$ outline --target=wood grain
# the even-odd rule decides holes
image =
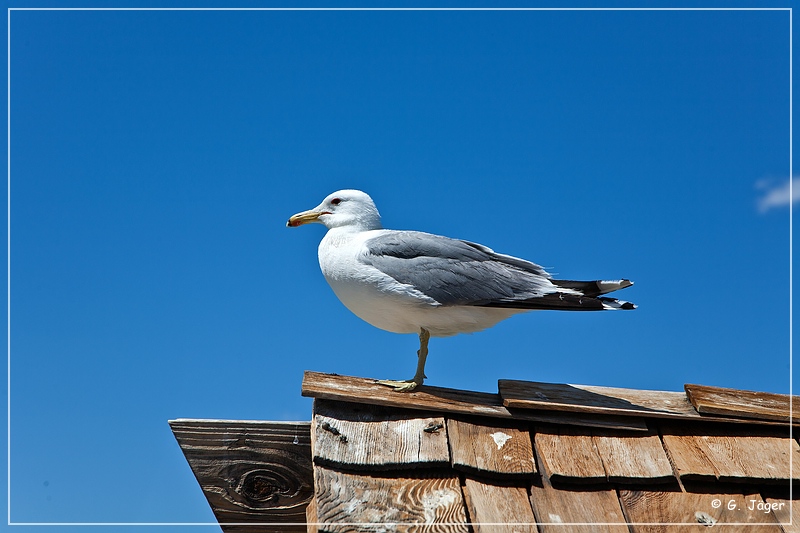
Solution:
[[[684,386],[687,395],[692,404],[699,413],[753,419],[789,422],[790,418],[790,403],[791,405],[791,422],[800,424],[800,397],[787,395],[708,386],[689,384]]]
[[[728,434],[708,428],[705,435],[696,435],[671,429],[665,430],[662,436],[663,442],[676,471],[682,479],[693,480],[714,480],[740,482],[769,482],[776,483],[790,480],[790,467],[794,481],[800,479],[800,447],[794,439],[762,435]]]
[[[372,379],[344,376],[305,371],[302,387],[302,395],[319,399],[361,403],[407,409],[414,409],[443,414],[451,414],[557,423],[591,427],[601,427],[634,431],[647,431],[647,427],[643,419],[631,417],[618,417],[596,414],[589,416],[579,413],[562,412],[556,413],[539,412],[528,409],[511,411],[504,406],[499,395],[486,393],[435,387],[424,385],[409,393],[397,393],[387,387],[378,384]]]
[[[772,512],[776,520],[780,525],[784,533],[800,533],[800,501],[796,500],[792,501],[786,499],[766,498],[765,500],[770,506],[770,512]]]
[[[456,469],[486,473],[491,475],[528,476],[535,474],[536,468],[528,426],[490,425],[453,419],[447,419],[447,433],[450,446],[452,466]]]
[[[698,444],[694,435],[681,435],[663,434],[662,439],[664,447],[677,475],[683,480],[692,481],[715,481],[718,474],[711,459],[704,453],[702,443]]]
[[[318,519],[316,505],[316,498],[312,497],[306,509],[307,533],[318,533],[318,529],[317,525],[319,521]]]
[[[624,436],[594,433],[593,437],[595,446],[602,461],[609,481],[623,481],[629,483],[650,483],[673,482],[675,479],[671,465],[662,445],[658,435],[640,436]]]
[[[774,421],[715,417],[699,414],[683,392],[641,390],[568,384],[558,384],[512,380],[499,380],[499,393],[503,401],[503,405],[509,408],[560,411],[610,416],[627,416],[662,419],[719,421],[723,422],[758,423],[764,425],[776,425]]]
[[[597,483],[606,481],[606,474],[602,460],[597,450],[591,434],[586,430],[564,426],[538,426],[533,440],[541,463],[540,468],[550,480],[556,482],[563,481],[583,483]]]
[[[536,521],[531,506],[526,488],[516,486],[505,486],[490,484],[476,479],[466,478],[464,489],[464,495],[469,511],[470,521],[475,533],[537,533]]]
[[[217,519],[225,533],[232,533],[256,531],[262,532],[305,531],[305,511],[313,493],[313,481],[309,423],[194,420],[181,419],[168,422]],[[263,524],[258,526],[250,526],[246,524]]]
[[[633,533],[666,533],[692,531],[703,531],[712,525],[726,532],[750,533],[754,531],[768,533],[777,533],[781,531],[773,515],[762,511],[747,509],[751,501],[762,502],[761,497],[757,495],[727,494],[707,494],[675,492],[632,491],[622,490],[620,494],[620,501]],[[736,508],[732,510],[727,507],[731,501]],[[718,499],[719,508],[711,503]],[[767,524],[754,528],[753,524]]]
[[[351,474],[316,466],[314,470],[315,494],[318,518],[320,523],[319,530],[329,532],[373,532],[377,530],[405,532],[468,532],[465,508],[458,477],[429,475],[417,477],[378,477]],[[375,527],[382,524],[383,528]]]
[[[444,417],[418,415],[419,411],[395,410],[360,404],[322,400],[314,400],[313,452],[315,463],[338,466],[347,469],[386,469],[395,467],[410,468],[421,466],[445,466],[451,464]]]
[[[541,533],[563,533],[567,530],[571,533],[629,533],[615,490],[576,491],[572,490],[558,490],[546,484],[542,486],[535,485],[531,487],[530,499]]]

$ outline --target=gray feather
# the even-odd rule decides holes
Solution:
[[[366,241],[367,253],[361,257],[361,261],[376,268],[401,283],[409,285],[445,306],[462,305],[486,305],[496,301],[527,300],[555,292],[557,288],[550,282],[550,277],[541,266],[521,259],[496,253],[482,245],[421,232],[409,231],[386,232]]]

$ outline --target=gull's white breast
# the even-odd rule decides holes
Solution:
[[[520,312],[516,310],[468,306],[445,306],[409,285],[401,283],[374,267],[358,259],[368,253],[365,243],[368,239],[392,230],[351,231],[346,228],[332,228],[327,232],[318,249],[319,262],[323,274],[336,295],[347,308],[361,319],[378,328],[397,333],[418,333],[423,326],[434,336],[445,336],[478,331],[492,326],[502,320]]]

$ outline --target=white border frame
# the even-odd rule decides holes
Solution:
[[[268,522],[264,523],[176,522],[11,522],[11,259],[11,11],[788,11],[789,17],[789,198],[793,199],[793,96],[792,69],[793,53],[793,12],[791,7],[722,7],[718,8],[694,7],[663,8],[659,7],[617,7],[613,8],[591,7],[499,7],[495,8],[477,7],[468,8],[458,7],[451,8],[433,7],[321,7],[317,8],[301,7],[293,8],[283,7],[223,8],[219,7],[197,8],[186,7],[168,8],[95,8],[57,7],[52,8],[30,7],[9,7],[7,11],[7,434],[7,525],[12,526],[226,526],[274,526],[297,525],[297,523]],[[789,214],[789,395],[793,394],[792,384],[793,362],[793,245],[793,222],[792,209],[790,204]],[[682,523],[618,522],[608,523],[516,523],[476,523],[485,526],[513,525],[598,526],[631,525],[642,526],[686,526],[692,524]],[[789,509],[791,526],[793,506],[792,460],[789,464]],[[741,523],[725,523],[720,526],[775,526],[781,522],[763,524]],[[352,526],[365,527],[375,527],[376,523],[347,523]],[[436,523],[441,526],[457,526],[461,523]],[[790,421],[789,428],[790,441],[793,441],[793,427]],[[417,523],[392,523],[396,525],[421,525]],[[790,419],[792,418],[792,402],[789,401]],[[323,526],[327,523],[316,523],[314,525]]]

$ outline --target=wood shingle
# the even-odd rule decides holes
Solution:
[[[453,419],[447,419],[447,435],[450,445],[452,466],[456,469],[468,471],[472,470],[489,475],[512,476],[520,475],[529,476],[537,473],[529,431],[527,427],[513,426],[494,423],[489,424]]]
[[[593,484],[606,481],[605,469],[592,437],[585,429],[568,426],[540,426],[537,430],[534,438],[537,452],[543,469],[551,480]]]
[[[745,533],[754,531],[774,533],[782,532],[774,513],[766,513],[756,507],[759,502],[763,504],[763,500],[758,494],[698,493],[646,491],[634,491],[622,490],[620,494],[620,500],[633,533],[681,532],[695,530],[700,531],[702,526],[724,526],[723,530]],[[695,529],[688,529],[686,525],[694,525]],[[760,524],[755,529],[752,524]]]
[[[536,516],[539,529],[542,533],[556,533],[565,531],[565,524],[569,524],[569,531],[580,533],[624,533],[628,531],[615,489],[599,488],[576,490],[557,490],[544,479],[542,485],[532,484],[530,500]]]
[[[374,406],[347,404],[322,400],[315,403],[312,436],[315,444],[313,454],[315,463],[359,470],[384,469],[400,465],[405,468],[441,466],[449,465],[450,459],[444,417],[427,416],[410,411],[398,412]]]
[[[528,497],[528,493],[525,487],[512,485],[498,485],[489,481],[467,477],[463,486],[464,494],[473,527],[476,532],[533,533],[537,532],[536,521]]]
[[[459,478],[451,474],[440,475],[430,474],[415,476],[384,476],[360,475],[333,470],[323,467],[316,467],[314,473],[316,517],[319,523],[318,530],[330,532],[375,531],[373,524],[386,524],[390,531],[416,531],[419,524],[427,525],[431,531],[468,532],[464,503]]]

